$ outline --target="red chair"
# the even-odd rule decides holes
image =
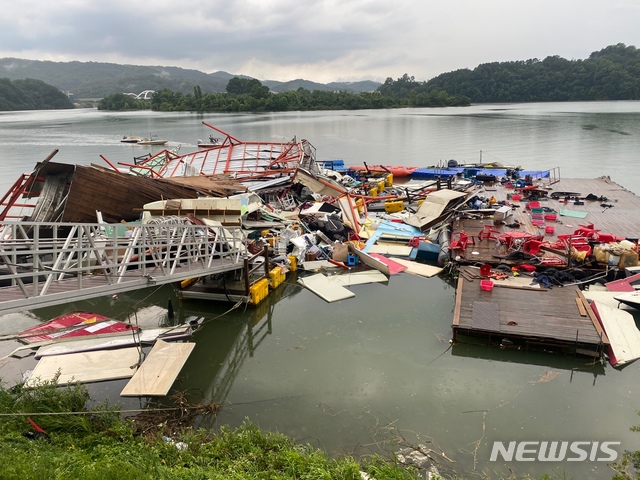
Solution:
[[[492,229],[491,225],[484,225],[482,230],[478,233],[478,238],[479,240],[488,239],[496,240],[499,238],[498,237],[494,235],[502,233],[500,231]]]
[[[498,239],[501,244],[505,245],[507,249],[511,248],[515,245],[521,245],[525,241],[529,239],[534,238],[534,235],[526,232],[516,231],[511,232],[507,232],[502,234]]]
[[[473,236],[469,236],[464,232],[462,231],[458,233],[458,238],[452,238],[452,239],[449,245],[449,250],[453,250],[458,249],[465,250],[468,243],[475,244],[474,238]]]
[[[573,233],[575,234],[563,234],[557,236],[558,240],[566,246],[571,245],[573,246],[578,245],[588,245],[588,238],[582,235]]]
[[[598,235],[599,230],[595,229],[590,229],[582,227],[580,228],[579,228],[574,231],[574,235],[580,236],[584,237],[589,240],[596,240]]]
[[[600,242],[601,243],[610,243],[624,240],[625,238],[626,237],[621,237],[608,233],[598,233],[597,236],[596,241]]]
[[[542,245],[548,245],[549,242],[542,241],[535,238],[533,238],[526,241],[523,245],[523,252],[532,255],[537,256],[541,249]]]

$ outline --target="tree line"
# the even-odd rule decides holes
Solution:
[[[438,90],[445,90],[451,94],[467,96],[475,103],[573,101],[618,100],[640,100],[640,49],[620,43],[592,53],[586,60],[567,60],[557,56],[550,56],[541,61],[535,58],[526,61],[498,62],[483,64],[472,70],[464,69],[442,74],[426,82],[427,91]]]
[[[351,93],[343,91],[328,91],[318,90],[310,91],[302,88],[292,91],[273,93],[258,80],[235,77],[228,81],[225,93],[203,93],[200,87],[196,86],[192,94],[185,94],[167,89],[160,90],[154,94],[147,108],[157,111],[231,112],[301,111],[310,110],[345,110],[417,107],[434,107],[470,105],[469,99],[459,95],[452,96],[440,91],[427,92],[409,91],[398,89],[377,90],[372,92]],[[144,108],[144,105],[125,98],[120,93],[101,100],[98,105],[98,109],[113,110]],[[406,75],[397,82],[415,81]],[[388,79],[389,84],[395,84],[394,80]]]
[[[472,69],[462,69],[442,74],[428,81],[417,81],[407,74],[394,80],[390,77],[374,91],[362,92],[299,89],[276,93],[256,79],[233,77],[228,82],[225,92],[205,93],[198,84],[191,93],[184,93],[166,88],[159,90],[151,101],[139,100],[121,93],[105,97],[99,103],[98,109],[114,111],[148,109],[160,111],[229,112],[297,111],[309,110],[366,109],[421,107],[464,106],[476,103],[617,100],[640,100],[640,49],[620,43],[592,53],[586,60],[567,60],[558,56],[520,61],[486,63]],[[58,89],[39,80],[11,80],[0,78],[0,110],[72,108],[71,101]]]
[[[68,109],[75,108],[70,99],[65,94],[55,87],[48,84],[40,80],[29,79],[17,80],[11,80],[7,78],[0,78],[0,111],[33,110]]]
[[[198,85],[192,94],[184,94],[166,89],[156,92],[147,108],[159,111],[236,112],[322,110],[345,109],[349,110],[415,107],[465,106],[474,103],[484,103],[615,100],[640,100],[640,49],[620,43],[593,53],[586,60],[567,60],[557,56],[550,56],[541,61],[536,58],[524,61],[484,63],[472,70],[462,69],[440,75],[428,81],[417,81],[407,74],[394,80],[390,77],[374,91],[357,93],[299,89],[275,94],[255,79],[233,77],[227,84],[226,93],[203,93]],[[115,109],[111,98],[106,98],[98,108]],[[129,104],[129,108],[145,108]]]

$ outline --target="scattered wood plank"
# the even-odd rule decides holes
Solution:
[[[163,396],[167,394],[195,346],[195,343],[168,343],[158,339],[147,357],[121,392],[120,396]]]
[[[70,382],[82,382],[86,383],[107,380],[126,378],[133,376],[134,372],[134,366],[140,361],[138,347],[130,347],[113,350],[104,350],[43,357],[37,364],[25,385],[32,387],[43,381],[49,381],[56,378],[61,385]]]
[[[589,302],[579,288],[576,288],[576,292],[581,300],[584,306],[588,316],[593,324],[599,336],[601,337],[603,344],[608,345],[610,344],[608,337],[606,333],[602,327],[593,310]]]
[[[505,288],[515,289],[522,290],[530,290],[544,292],[548,291],[548,289],[546,288],[540,287],[536,287],[520,285],[516,285],[502,284],[494,282],[494,287]]]
[[[581,316],[587,316],[587,312],[584,305],[579,297],[576,297],[575,300],[579,311]]]

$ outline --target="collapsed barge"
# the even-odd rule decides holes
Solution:
[[[219,143],[186,155],[166,150],[148,159],[128,165],[101,167],[68,166],[45,159],[29,174],[23,175],[1,201],[0,221],[19,219],[35,222],[100,222],[121,224],[125,233],[136,225],[178,218],[211,233],[212,229],[242,231],[242,235],[224,233],[220,249],[234,249],[243,257],[241,268],[176,282],[180,297],[260,304],[292,274],[299,285],[331,303],[353,297],[348,285],[389,281],[391,276],[404,272],[428,278],[445,270],[457,279],[452,334],[452,342],[477,342],[502,348],[532,349],[588,356],[594,360],[606,357],[618,367],[640,357],[640,332],[629,324],[630,307],[620,308],[619,289],[636,291],[631,275],[638,264],[640,197],[604,177],[593,179],[563,179],[558,169],[528,172],[518,167],[474,164],[404,169],[388,166],[341,169],[340,161],[317,162],[313,146],[307,140],[284,142],[244,142],[211,126],[225,138]],[[105,245],[115,253],[120,245]]]

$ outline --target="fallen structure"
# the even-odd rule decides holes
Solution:
[[[292,273],[300,284],[329,303],[354,297],[348,285],[391,281],[392,276],[403,272],[427,278],[444,270],[458,278],[453,335],[454,342],[472,336],[501,347],[532,348],[614,358],[617,366],[633,361],[636,352],[609,340],[629,322],[614,321],[606,308],[593,308],[586,291],[594,282],[617,281],[638,264],[639,228],[635,218],[640,203],[635,195],[607,179],[560,179],[558,170],[539,171],[471,165],[413,169],[397,184],[394,174],[404,176],[408,170],[397,168],[339,168],[338,162],[317,162],[315,148],[306,140],[283,142],[242,141],[208,124],[223,138],[200,150],[182,156],[170,150],[121,166],[98,167],[64,166],[45,159],[28,175],[24,176],[4,198],[0,221],[17,218],[39,221],[96,221],[96,209],[105,223],[146,224],[173,217],[196,226],[227,249],[242,252],[243,268],[180,282],[180,297],[259,304]],[[539,305],[538,310],[522,310],[522,305]],[[573,286],[561,294],[559,286]]]

